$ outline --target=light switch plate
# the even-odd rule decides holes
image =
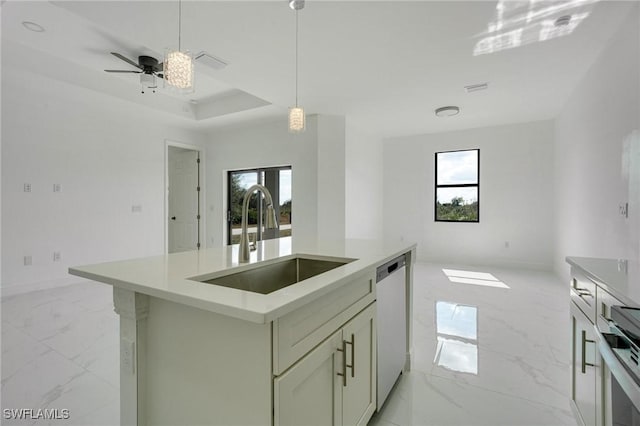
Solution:
[[[135,342],[125,339],[121,339],[120,352],[121,364],[121,368],[122,372],[126,372],[130,374],[135,374]]]

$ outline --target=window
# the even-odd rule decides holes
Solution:
[[[435,153],[435,221],[458,222],[479,222],[479,149],[442,152]]]
[[[255,184],[260,184],[266,187],[272,195],[276,216],[278,220],[278,229],[264,229],[263,223],[266,207],[263,202],[258,203],[258,196],[254,194],[249,200],[248,217],[248,232],[252,241],[254,237],[250,234],[255,234],[255,240],[272,239],[291,235],[291,215],[292,199],[291,194],[292,170],[290,165],[281,167],[275,167],[234,171],[228,172],[228,209],[227,214],[228,244],[238,244],[240,239],[242,216],[242,205],[244,197],[248,188]],[[262,194],[259,200],[263,200]]]

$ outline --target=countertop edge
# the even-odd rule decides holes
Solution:
[[[375,268],[405,253],[411,253],[410,263],[415,263],[415,251],[418,245],[414,243],[408,243],[400,249],[396,248],[383,254],[371,255],[360,268],[334,281],[326,283],[294,300],[286,301],[267,310],[260,311],[216,301],[193,297],[172,291],[141,284],[102,274],[91,272],[83,269],[83,266],[70,267],[68,270],[70,274],[116,287],[201,309],[222,315],[255,323],[262,324],[268,323],[293,311],[352,281],[352,279],[373,269],[373,277],[375,281]]]

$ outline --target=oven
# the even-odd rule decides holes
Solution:
[[[612,306],[611,311],[611,318],[609,322],[609,332],[601,332],[596,325],[598,347],[603,363],[603,373],[602,392],[605,426],[640,426],[640,369],[639,365],[640,347],[640,309],[620,306]]]

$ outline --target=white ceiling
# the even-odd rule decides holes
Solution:
[[[498,22],[498,1],[338,1],[308,0],[300,15],[300,102],[308,114],[341,114],[385,137],[425,133],[553,118],[633,5],[629,2],[582,0],[552,1],[509,1],[503,4],[502,29],[490,34],[488,25]],[[143,54],[161,58],[166,47],[178,47],[178,1],[84,1],[50,2],[7,1],[2,4],[2,42],[3,66],[23,67],[100,92],[126,99],[144,108],[154,108],[177,117],[187,125],[202,128],[215,128],[286,116],[287,107],[294,103],[294,45],[295,15],[285,1],[189,1],[183,1],[182,47],[195,52],[206,51],[230,64],[219,72],[198,64],[196,71],[196,93],[178,96],[159,88],[158,92],[141,94],[137,75],[104,73],[104,69],[127,69],[128,65],[108,53],[114,51],[133,59]],[[484,37],[523,29],[520,47],[474,56],[475,45]],[[539,42],[542,23],[567,14],[575,15],[589,13],[571,34]],[[434,117],[433,109],[445,105],[458,105],[461,115],[445,119]],[[30,32],[21,25],[23,21],[35,21],[47,30],[43,33]],[[463,86],[488,81],[487,91],[466,93]],[[531,11],[529,22],[518,19]]]

